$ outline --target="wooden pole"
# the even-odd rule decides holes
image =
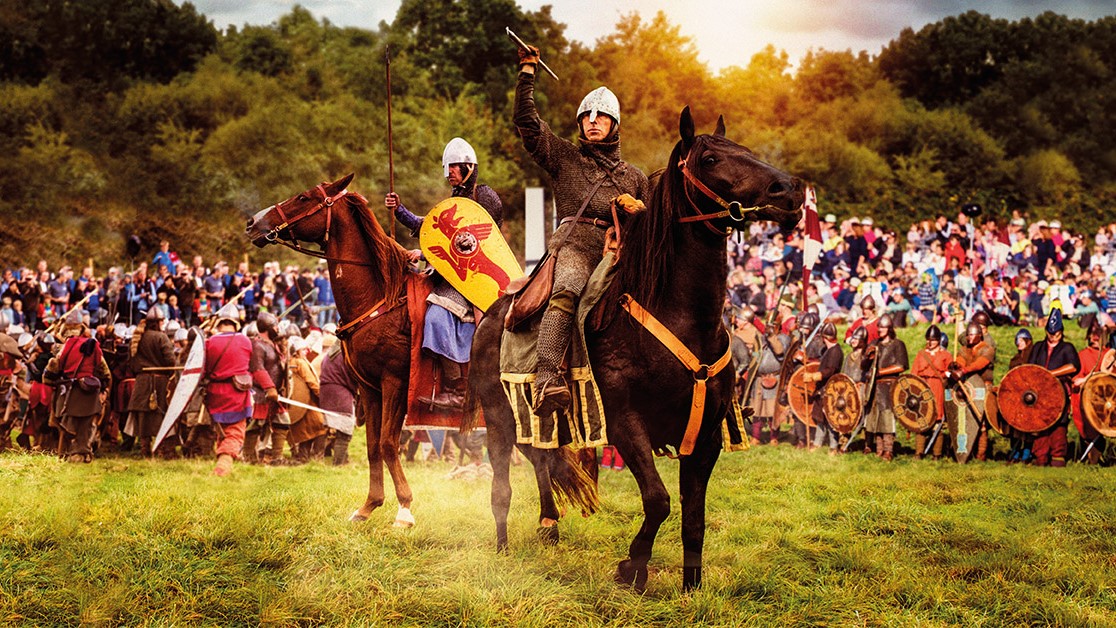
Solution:
[[[386,46],[385,51],[387,114],[387,132],[389,167],[389,192],[394,193],[394,173],[393,150],[392,99],[390,55],[390,46]],[[396,240],[395,227],[395,216],[394,212],[390,212],[390,228],[389,232],[393,240]]]

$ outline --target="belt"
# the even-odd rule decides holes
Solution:
[[[612,226],[612,223],[604,219],[581,217],[567,217],[560,220],[560,226],[571,222],[575,222],[587,224],[603,229],[606,229]]]

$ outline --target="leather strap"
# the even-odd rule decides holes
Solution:
[[[722,371],[731,361],[731,350],[728,346],[723,356],[712,365],[703,364],[673,333],[627,293],[621,296],[621,306],[639,323],[661,343],[687,368],[694,373],[694,387],[691,408],[683,439],[677,455],[673,455],[664,447],[653,452],[657,455],[675,458],[691,454],[694,448],[704,413],[707,380]]]
[[[575,222],[592,225],[604,229],[612,226],[612,224],[605,220],[597,218],[575,217],[568,217],[561,220],[559,224],[566,224],[571,222]]]

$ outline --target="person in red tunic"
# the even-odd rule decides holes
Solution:
[[[876,313],[876,303],[873,297],[869,296],[865,296],[861,303],[862,317],[854,321],[847,329],[844,338],[846,342],[851,338],[853,332],[860,327],[864,327],[868,334],[867,343],[870,345],[879,339],[879,333],[878,324],[879,318]]]
[[[270,383],[270,377],[253,358],[252,342],[245,335],[238,333],[240,325],[238,312],[234,304],[227,304],[217,314],[216,334],[206,340],[206,358],[203,378],[208,382],[205,389],[205,404],[213,421],[217,441],[215,475],[224,476],[231,471],[234,460],[239,457],[244,443],[246,422],[252,415],[253,407],[250,388],[235,379],[244,379],[248,376],[254,381],[264,384]],[[274,385],[270,385],[268,395],[278,397]]]
[[[1081,369],[1077,352],[1071,344],[1064,342],[1062,315],[1060,309],[1052,308],[1045,327],[1046,339],[1035,344],[1031,352],[1029,363],[1040,366],[1048,370],[1061,381],[1067,395],[1070,381]],[[1036,435],[1033,448],[1034,464],[1044,466],[1064,467],[1066,463],[1068,415],[1068,408],[1053,426]]]
[[[1092,373],[1109,371],[1112,367],[1113,359],[1113,349],[1103,347],[1103,329],[1095,320],[1087,332],[1087,347],[1079,351],[1078,356],[1080,367],[1072,382],[1071,395],[1071,404],[1074,422],[1081,437],[1081,445],[1088,448],[1088,443],[1097,443],[1089,451],[1088,458],[1089,464],[1097,464],[1100,460],[1103,442],[1101,434],[1085,419],[1081,405],[1081,390],[1084,383]]]
[[[935,398],[937,415],[933,418],[936,423],[944,420],[945,400],[944,395],[945,385],[944,378],[952,359],[951,354],[940,345],[943,335],[938,325],[931,325],[925,333],[926,347],[917,354],[912,367],[912,373],[924,379],[929,386]],[[927,444],[928,434],[915,434],[915,459],[921,459]],[[944,440],[940,436],[934,443],[932,453],[934,461],[940,459],[942,455]]]
[[[91,335],[82,318],[81,310],[75,310],[67,315],[61,334],[65,342],[58,356],[50,360],[44,373],[43,382],[56,388],[55,411],[62,429],[62,439],[69,442],[66,460],[70,462],[93,462],[93,439],[96,427],[95,422],[101,415],[103,398],[102,391],[107,389],[110,382],[111,375],[99,344]]]

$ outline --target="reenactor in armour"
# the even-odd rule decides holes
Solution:
[[[846,343],[851,338],[852,332],[862,327],[866,329],[868,336],[867,341],[869,346],[877,340],[880,336],[879,325],[880,318],[876,312],[877,305],[875,299],[870,296],[865,296],[861,302],[861,306],[862,316],[853,322],[846,331],[845,336]]]
[[[1078,352],[1080,368],[1072,383],[1071,406],[1075,425],[1079,433],[1083,447],[1088,447],[1088,443],[1095,444],[1088,452],[1088,463],[1099,464],[1103,447],[1098,446],[1103,443],[1102,436],[1090,422],[1085,419],[1081,405],[1081,389],[1088,377],[1095,372],[1111,372],[1116,354],[1111,348],[1103,347],[1105,333],[1103,328],[1095,319],[1087,331],[1087,346]]]
[[[539,60],[538,49],[519,49],[519,68],[514,109],[514,122],[525,148],[551,178],[559,226],[549,242],[550,253],[555,259],[551,295],[541,321],[538,340],[538,367],[534,405],[535,414],[544,416],[570,405],[571,394],[561,366],[572,337],[576,307],[590,275],[604,256],[606,228],[611,227],[614,201],[625,194],[634,200],[616,204],[626,212],[638,211],[650,196],[650,186],[644,172],[620,159],[620,108],[618,98],[604,86],[587,94],[578,107],[576,117],[579,133],[577,145],[557,135],[539,116],[534,99],[535,70]]]
[[[1009,426],[1011,447],[1009,463],[1030,463],[1033,458],[1030,436],[1019,432]],[[1019,366],[1030,363],[1030,358],[1034,345],[1032,336],[1029,330],[1025,328],[1020,328],[1015,335],[1015,345],[1018,351],[1009,361],[1009,371]]]
[[[894,454],[894,445],[896,430],[896,419],[892,404],[892,390],[899,375],[909,368],[908,356],[905,344],[895,336],[892,322],[890,316],[883,316],[878,319],[879,339],[869,346],[867,357],[876,361],[875,391],[870,391],[872,402],[865,410],[866,451],[874,438],[875,453],[884,461],[891,461]]]
[[[162,330],[166,316],[160,308],[153,307],[148,310],[145,318],[137,328],[132,340],[130,350],[135,383],[128,406],[133,426],[133,434],[139,442],[144,457],[152,457],[152,441],[157,435],[167,408],[169,382],[175,362],[173,342]],[[172,441],[165,439],[159,446],[165,458],[174,454],[174,446]]]
[[[55,415],[59,417],[63,443],[60,447],[69,462],[92,462],[96,424],[102,413],[102,391],[108,388],[111,376],[100,346],[84,323],[79,309],[67,314],[60,336],[65,342],[57,357],[50,359],[44,373],[44,382],[55,387],[54,403]]]
[[[786,352],[790,344],[789,336],[781,332],[779,324],[772,324],[765,329],[765,334],[761,336],[762,347],[756,365],[756,373],[751,376],[753,380],[751,394],[747,402],[754,412],[752,419],[752,434],[753,444],[761,442],[762,429],[766,425],[768,429],[768,442],[773,445],[778,445],[779,426],[776,422],[779,377]],[[745,308],[749,313],[751,308]]]
[[[830,455],[836,455],[838,446],[838,439],[836,431],[830,426],[825,416],[821,395],[825,386],[833,375],[841,372],[843,359],[843,353],[837,341],[836,329],[832,321],[823,323],[819,333],[824,349],[819,359],[819,368],[817,372],[806,374],[805,380],[816,382],[814,391],[810,397],[811,411],[811,417],[816,427],[815,438],[812,448],[816,448],[828,445]]]
[[[251,339],[253,360],[262,370],[253,373],[252,389],[254,410],[245,435],[243,456],[246,462],[282,462],[290,424],[285,424],[278,399],[286,380],[287,367],[286,358],[278,343],[281,337],[278,318],[273,314],[265,311],[259,314],[256,321],[258,334]],[[269,428],[271,433],[271,446],[262,460],[257,452],[261,438]]]
[[[806,310],[799,313],[796,319],[794,330],[799,347],[793,356],[788,356],[793,362],[786,372],[793,373],[808,362],[819,362],[826,348],[824,341],[819,334],[813,333],[820,323],[820,318],[816,312]],[[792,423],[791,431],[792,439],[796,447],[802,449],[807,448],[810,437],[809,430],[804,422],[795,417]],[[780,393],[780,403],[784,409],[789,409],[784,381],[784,388]]]
[[[944,420],[945,404],[945,386],[946,374],[952,361],[952,356],[942,345],[943,334],[937,325],[930,325],[925,334],[926,347],[917,354],[912,369],[912,374],[920,377],[926,382],[934,396],[937,415],[933,418],[936,424]],[[930,435],[923,433],[919,433],[914,435],[915,443],[915,459],[922,459]],[[940,437],[934,440],[931,454],[934,460],[939,460],[943,454],[944,439]]]
[[[1081,370],[1077,352],[1072,345],[1064,341],[1064,331],[1061,311],[1057,308],[1052,309],[1045,326],[1046,335],[1045,339],[1035,344],[1031,352],[1029,363],[1044,367],[1062,382],[1065,393],[1068,397],[1070,384],[1074,376]],[[1066,409],[1053,426],[1035,436],[1033,443],[1034,465],[1062,467],[1066,465],[1067,440],[1067,429],[1069,421],[1068,403]]]
[[[993,375],[995,360],[995,348],[985,342],[984,329],[974,320],[968,324],[958,352],[956,364],[951,365],[950,370],[954,380],[961,382],[969,381],[975,383],[977,379],[981,385],[974,385],[970,388],[972,397],[971,401],[976,404],[978,414],[983,412],[986,392],[993,384]],[[975,455],[978,460],[983,461],[987,460],[988,440],[988,421],[982,421],[976,440]],[[960,406],[964,402],[955,395],[953,401]]]

